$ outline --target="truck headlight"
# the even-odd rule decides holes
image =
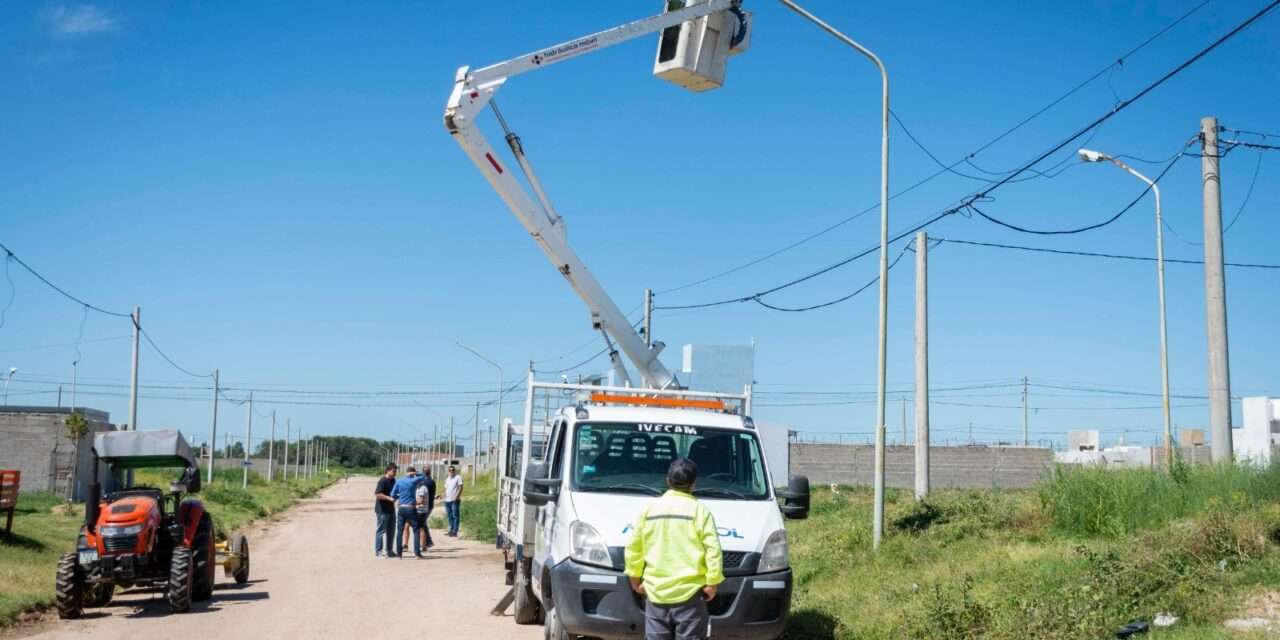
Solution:
[[[132,535],[140,533],[144,526],[141,524],[122,527],[110,526],[101,527],[99,533],[105,537],[112,537]]]
[[[587,564],[608,568],[614,568],[608,548],[599,534],[591,525],[581,521],[574,521],[570,527],[571,549],[571,558],[576,561]]]
[[[758,573],[765,573],[779,571],[789,567],[789,548],[785,529],[779,529],[769,536],[764,546],[758,568]]]

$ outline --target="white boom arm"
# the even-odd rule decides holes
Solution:
[[[476,123],[476,118],[510,77],[604,48],[736,6],[740,0],[710,0],[703,3],[632,22],[473,71],[467,66],[459,68],[444,115],[445,127],[539,245],[552,263],[587,305],[592,315],[593,327],[606,332],[636,367],[647,387],[662,389],[680,385],[675,377],[657,358],[663,343],[650,347],[607,294],[568,244],[563,222],[553,209],[524,155],[518,137],[509,133],[507,139],[538,200],[534,201],[495,153]],[[615,351],[610,356],[618,366]]]

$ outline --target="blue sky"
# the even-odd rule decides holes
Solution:
[[[452,415],[465,422],[495,383],[492,368],[453,345],[460,340],[500,362],[513,382],[533,358],[546,370],[571,365],[599,350],[582,306],[447,134],[439,120],[458,65],[482,66],[652,13],[659,2],[538,3],[477,1],[468,3],[136,4],[5,3],[0,14],[0,241],[54,282],[94,304],[114,311],[142,305],[144,326],[173,360],[200,374],[218,367],[233,399],[258,388],[258,411],[275,410],[310,432],[409,438]],[[872,66],[774,3],[756,1],[752,49],[731,62],[725,88],[695,95],[650,77],[656,35],[511,80],[498,97],[568,225],[572,243],[624,310],[638,306],[643,288],[670,289],[754,259],[877,203],[879,81]],[[1155,393],[1159,382],[1154,265],[942,245],[931,253],[932,379],[937,387],[987,386],[938,394],[932,418],[939,439],[1001,439],[1021,433],[1017,389],[1005,386],[1026,375],[1034,384]],[[813,0],[807,6],[876,51],[890,68],[894,109],[917,138],[946,163],[963,156],[1107,65],[1199,3],[1188,1],[1040,3],[849,3]],[[868,432],[874,420],[875,289],[824,311],[783,315],[750,303],[656,315],[655,335],[673,347],[690,342],[758,345],[759,416],[817,432]],[[1271,15],[1102,126],[1088,146],[1151,160],[1169,158],[1195,133],[1201,116],[1217,115],[1227,127],[1280,134],[1280,17]],[[50,404],[78,354],[81,403],[126,419],[129,360],[128,321],[83,312],[10,264],[15,291],[0,330],[0,367],[17,366],[9,402]],[[1212,1],[1109,73],[979,155],[965,172],[1009,170],[1032,158],[1207,45],[1263,5]],[[1115,168],[1067,161],[1061,175],[1002,187],[983,211],[1034,228],[1067,228],[1106,219],[1141,191],[1141,185]],[[1280,273],[1230,268],[1228,286],[1233,393],[1276,395]],[[1241,148],[1223,160],[1224,217],[1241,216],[1225,238],[1228,260],[1277,263],[1280,153],[1265,155],[1247,207],[1240,209],[1260,153]],[[874,245],[879,225],[874,211],[778,257],[699,286],[660,296],[659,306],[746,296]],[[1057,439],[1070,428],[1094,428],[1148,442],[1160,424],[1156,398],[1037,387],[1032,390],[1032,439]],[[1115,224],[1079,236],[1031,237],[957,214],[928,229],[942,237],[1153,256],[1152,204],[1149,196]],[[1174,393],[1203,396],[1206,386],[1202,268],[1170,264],[1167,280]],[[140,409],[142,428],[177,427],[204,437],[211,407],[201,387],[144,346]],[[897,390],[912,382],[912,263],[908,258],[890,276],[889,382]],[[1184,239],[1200,237],[1199,158],[1178,162],[1162,183],[1167,223]],[[892,202],[890,227],[901,230],[953,204],[982,183],[948,173]],[[846,294],[875,276],[871,256],[769,298],[773,304],[803,306]],[[936,165],[894,127],[890,189],[896,191],[936,171]],[[1176,425],[1203,426],[1203,399],[1175,400]],[[402,406],[405,396],[334,396],[336,392],[418,392],[432,410]],[[224,402],[219,428],[243,430],[244,409]],[[1195,259],[1203,250],[1168,234],[1168,256]],[[897,395],[888,409],[891,435],[901,420]],[[857,395],[808,397],[796,391],[841,391]],[[1153,176],[1163,165],[1133,162]]]

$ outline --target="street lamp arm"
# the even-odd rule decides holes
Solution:
[[[478,358],[498,369],[501,374],[502,367],[497,363],[481,354],[475,350],[459,342],[455,341],[455,345],[467,351]]]
[[[886,68],[878,56],[874,53],[791,0],[779,0],[783,5],[807,19],[839,40],[855,49],[868,58],[876,65],[882,76],[884,103],[885,111],[888,107],[888,96],[889,82]]]

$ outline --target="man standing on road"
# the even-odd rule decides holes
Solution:
[[[390,495],[394,485],[397,466],[393,463],[387,465],[382,476],[379,480],[375,489],[375,510],[376,522],[375,545],[375,557],[382,555],[383,545],[385,540],[387,557],[392,556],[393,532],[395,513],[395,501]]]
[[[395,482],[390,495],[395,501],[398,509],[396,523],[396,557],[403,557],[405,527],[409,527],[413,534],[413,546],[415,557],[423,558],[417,524],[416,496],[415,491],[419,483],[414,466],[409,466],[406,475]]]
[[[671,462],[666,478],[669,489],[664,495],[655,499],[640,513],[625,551],[625,571],[634,590],[646,598],[645,617],[645,640],[704,640],[709,637],[708,603],[716,596],[717,585],[724,581],[721,550],[717,529],[711,511],[691,494],[698,474],[696,464],[684,457]]]
[[[415,492],[418,521],[417,526],[422,535],[424,542],[423,546],[424,550],[429,549],[434,546],[428,527],[428,522],[430,514],[433,509],[436,492],[436,486],[434,481],[431,477],[430,468],[425,466],[419,477],[420,481]]]
[[[445,483],[444,504],[448,521],[449,529],[447,535],[453,537],[458,537],[460,522],[460,507],[463,490],[463,481],[455,466],[451,465],[448,468],[448,476]]]

